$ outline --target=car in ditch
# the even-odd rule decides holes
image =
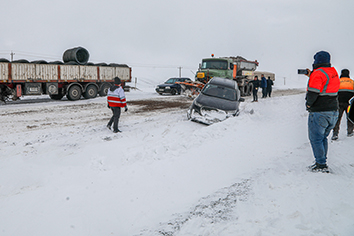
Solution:
[[[155,91],[161,95],[165,93],[172,94],[172,95],[181,94],[182,90],[182,86],[175,82],[191,82],[193,81],[189,78],[170,78],[163,84],[157,85]]]
[[[196,97],[187,113],[187,119],[209,125],[218,122],[222,121],[232,116],[237,116],[239,113],[239,108],[240,102],[244,102],[244,98],[241,98],[241,94],[236,81],[230,79],[215,77],[205,85],[200,94]]]

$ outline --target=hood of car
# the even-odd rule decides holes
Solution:
[[[201,92],[197,98],[196,98],[195,102],[199,103],[201,105],[206,108],[213,108],[222,110],[227,111],[229,111],[234,110],[232,111],[238,110],[239,105],[239,101],[232,101],[224,99],[211,96],[205,95],[202,93]]]

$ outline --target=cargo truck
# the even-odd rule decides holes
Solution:
[[[59,100],[66,96],[68,100],[77,100],[83,97],[87,99],[96,97],[97,95],[106,96],[108,89],[114,81],[113,78],[117,76],[121,79],[123,86],[127,82],[131,82],[131,68],[124,64],[88,63],[88,59],[89,55],[86,49],[79,47],[66,50],[63,55],[63,62],[59,61],[52,62],[40,61],[34,61],[30,62],[25,60],[9,61],[5,59],[0,59],[0,99],[4,101],[10,98],[15,100],[24,95],[38,95],[45,94],[49,95],[51,99]]]
[[[196,80],[205,84],[213,77],[219,77],[223,78],[232,79],[236,81],[241,92],[241,96],[247,96],[251,94],[252,88],[252,83],[249,83],[249,81],[253,80],[255,75],[259,75],[259,80],[261,74],[264,74],[266,78],[270,77],[274,82],[275,78],[275,74],[270,72],[257,72],[256,69],[259,64],[257,60],[253,61],[246,60],[246,59],[240,56],[235,57],[231,56],[229,57],[225,57],[215,58],[212,53],[212,57],[203,59],[196,74]]]

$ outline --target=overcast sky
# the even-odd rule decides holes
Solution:
[[[32,60],[44,59],[48,61],[61,60],[65,50],[79,46],[86,48],[90,54],[89,61],[127,64],[132,68],[133,76],[139,79],[150,78],[163,81],[170,77],[179,76],[178,67],[182,67],[182,76],[193,78],[201,59],[209,56],[213,53],[216,57],[229,56],[242,56],[250,60],[258,60],[260,64],[257,70],[274,72],[277,80],[285,77],[290,80],[299,80],[297,68],[311,68],[316,51],[325,50],[331,53],[333,66],[340,72],[344,67],[354,71],[354,27],[354,1],[350,0],[203,0],[105,0],[98,1],[86,0],[38,0],[34,1],[22,0],[0,1],[0,14],[2,18],[0,45],[0,58],[10,59],[11,50],[15,53],[14,58]],[[308,81],[304,77],[304,84]]]

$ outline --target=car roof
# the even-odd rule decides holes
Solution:
[[[226,87],[228,87],[234,89],[236,88],[236,81],[229,79],[217,77],[214,77],[213,79],[208,82],[211,84],[220,85]]]
[[[168,78],[171,79],[191,79],[187,77],[170,77],[172,78]]]

